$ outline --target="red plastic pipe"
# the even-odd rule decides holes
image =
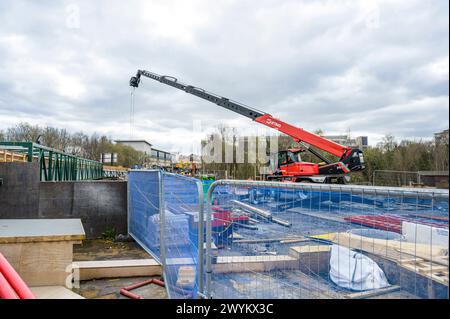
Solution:
[[[35,299],[34,295],[30,289],[23,280],[9,263],[4,256],[0,252],[0,271],[6,280],[16,293],[21,299]]]
[[[14,290],[6,279],[0,271],[0,299],[19,299],[19,298]]]
[[[130,290],[136,289],[149,284],[154,284],[158,285],[162,287],[165,287],[165,283],[163,281],[156,279],[150,279],[145,281],[137,283],[133,285],[128,286],[121,289],[120,290],[120,294],[133,299],[144,299],[143,297],[137,294],[131,292]]]
[[[129,290],[133,290],[149,284],[153,283],[153,279],[148,279],[150,280],[145,280],[145,281],[134,284],[123,288],[124,289],[128,291]]]
[[[124,288],[120,289],[120,294],[129,298],[136,299],[145,299],[142,296],[135,294],[129,291]]]
[[[137,294],[131,292],[130,290],[136,289],[149,284],[155,284],[160,286],[163,287],[166,285],[164,281],[157,279],[151,279],[141,282],[137,283],[120,289],[120,294],[133,299],[144,299],[143,297]],[[173,286],[171,286],[170,289],[175,291],[183,295],[184,295],[184,297],[188,299],[192,298],[192,293],[188,292],[181,288]]]
[[[153,279],[153,283],[162,287],[165,287],[165,282],[164,282],[161,280],[157,279]]]

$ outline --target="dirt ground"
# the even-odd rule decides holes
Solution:
[[[127,297],[120,295],[120,289],[124,287],[128,286],[150,279],[149,277],[133,277],[131,278],[125,278],[103,279],[98,280],[82,281],[79,289],[73,289],[73,291],[88,299],[129,299]],[[131,291],[132,292],[141,296],[145,299],[166,299],[167,296],[165,288],[154,284],[150,284]],[[160,279],[159,277],[155,277],[153,278]]]
[[[74,245],[73,260],[78,261],[110,260],[142,259],[153,258],[135,242],[117,242],[100,239],[96,239],[94,240],[86,240],[80,245]]]
[[[94,240],[86,240],[80,245],[74,245],[73,261],[78,261],[122,260],[129,259],[148,259],[152,257],[146,252],[135,242],[116,242],[99,239]],[[88,299],[129,299],[120,294],[120,289],[149,279],[151,277],[132,277],[130,278],[113,278],[84,281],[80,282],[80,288],[74,288],[73,291]],[[146,299],[167,299],[166,289],[154,284],[150,284],[131,291],[141,296]],[[152,278],[160,279],[160,277],[154,277]]]

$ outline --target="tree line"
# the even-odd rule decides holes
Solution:
[[[417,140],[404,140],[398,141],[393,135],[386,135],[381,142],[364,150],[364,156],[366,164],[366,170],[353,174],[352,181],[356,183],[371,183],[374,172],[378,170],[417,171],[449,171],[449,144],[448,135],[441,137],[439,141]],[[118,153],[118,165],[128,167],[145,162],[145,154],[125,145],[115,144],[110,137],[95,133],[89,136],[82,132],[70,133],[65,129],[60,129],[52,127],[43,127],[26,123],[20,123],[15,126],[0,130],[0,141],[15,141],[38,142],[46,146],[57,149],[76,156],[94,160],[99,160],[102,153]],[[249,156],[248,141],[251,137],[259,145],[267,144],[265,149],[269,152],[271,139],[266,137],[238,136],[238,129],[219,126],[214,133],[222,140],[222,163],[208,163],[202,162],[202,172],[207,173],[215,173],[218,178],[253,179],[257,178],[268,164],[257,161],[253,163],[248,161]],[[280,135],[275,139],[279,150],[298,147],[288,136]],[[243,153],[244,163],[237,163],[237,145],[239,138],[245,140],[244,147],[238,150]],[[320,162],[317,158],[306,151],[301,155],[303,161],[312,162]],[[231,163],[225,160],[225,148],[234,150]],[[202,142],[203,146],[214,137],[211,133]],[[321,153],[333,161],[339,160],[323,152]],[[323,131],[317,129],[316,134],[323,135]]]
[[[364,150],[364,157],[366,164],[366,168],[364,171],[352,174],[352,183],[372,183],[374,171],[383,170],[408,171],[410,172],[425,171],[449,171],[449,144],[448,135],[442,137],[438,140],[410,140],[406,139],[399,141],[392,135],[388,134],[383,138],[381,142],[374,146],[370,146]],[[225,154],[222,155],[223,163],[202,163],[204,172],[209,173],[209,172],[219,174],[221,178],[226,177],[241,179],[254,179],[258,177],[260,171],[261,163],[251,163],[247,162],[238,164],[234,163],[226,163],[225,158]],[[201,143],[204,145],[213,139],[213,135],[216,134],[223,140],[222,153],[227,148],[236,150],[236,142],[240,138],[247,139],[250,137],[240,137],[236,134],[237,130],[232,128],[227,128],[223,126],[217,128],[215,132],[207,136]],[[278,146],[278,150],[284,150],[290,148],[299,148],[298,144],[292,141],[290,137],[283,135],[279,135],[277,140]],[[301,154],[302,161],[319,163],[320,161],[317,157],[307,152]],[[339,159],[320,151],[318,152],[333,161],[337,161]],[[320,130],[313,132],[319,135],[324,135],[324,131]],[[247,159],[248,151],[246,143],[245,155]],[[266,143],[270,143],[268,138]],[[270,146],[265,148],[269,150]]]
[[[0,141],[25,142],[33,142],[65,152],[69,154],[88,159],[99,161],[102,153],[118,153],[118,160],[117,164],[126,167],[132,167],[133,165],[143,163],[145,156],[143,152],[137,151],[131,147],[124,145],[113,143],[112,139],[106,136],[95,133],[89,136],[82,132],[70,133],[65,129],[61,129],[48,126],[44,127],[27,123],[20,123],[15,126],[0,130]]]

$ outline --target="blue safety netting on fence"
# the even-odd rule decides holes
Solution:
[[[211,236],[213,244],[207,254],[211,263],[211,276],[207,281],[207,295],[216,298],[353,298],[370,295],[371,290],[391,298],[448,298],[448,227],[449,223],[448,190],[432,190],[328,185],[316,186],[287,184],[277,187],[270,187],[270,183],[263,183],[239,181],[220,181],[212,195],[212,208],[204,214],[211,214]],[[351,288],[342,285],[342,279],[350,269],[343,266],[341,261],[350,259],[350,253],[357,253],[366,266],[353,269],[355,275],[365,270],[365,275],[378,274],[379,266],[384,271],[390,290],[378,291],[376,279],[347,283]],[[336,259],[331,256],[333,251],[338,252]],[[367,293],[358,295],[359,290]]]
[[[389,298],[448,298],[448,191],[394,188],[326,185],[320,186],[238,181],[219,181],[212,194],[210,210],[204,212],[211,217],[210,227],[202,230],[212,241],[208,244],[202,239],[199,245],[199,224],[203,202],[203,185],[198,179],[157,171],[132,171],[129,175],[129,233],[163,265],[166,288],[170,298],[197,298],[199,290],[214,298],[356,298],[369,295],[373,292]],[[352,259],[358,260],[365,261],[351,271],[361,278],[376,273],[389,285],[380,292],[376,280],[346,282],[346,271],[351,275],[350,263],[341,262]],[[206,252],[207,272],[198,268],[204,251],[203,245],[210,247]],[[385,278],[380,275],[379,269],[383,269]],[[347,274],[351,281],[356,277]]]
[[[129,232],[136,241],[157,260],[162,264],[166,288],[169,298],[184,298],[188,299],[197,297],[198,283],[198,229],[199,213],[203,203],[203,192],[201,182],[196,179],[160,171],[139,170],[129,172]]]
[[[128,231],[131,236],[149,253],[159,262],[161,262],[160,255],[160,175],[160,171],[154,170],[134,170],[129,172],[128,177]]]
[[[202,186],[200,181],[196,179],[174,174],[163,173],[163,200],[165,207],[165,213],[163,221],[164,235],[165,274],[166,285],[170,298],[196,298],[198,289],[198,280],[197,276],[198,270],[198,227],[199,213],[202,206],[200,199],[202,196]]]

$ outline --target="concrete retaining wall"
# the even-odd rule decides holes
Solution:
[[[39,173],[39,164],[37,163],[0,163],[0,176],[3,180],[3,184],[0,187],[0,218],[32,218],[29,216],[37,216],[38,212],[37,209],[39,205],[39,188],[40,184]]]
[[[0,218],[81,218],[88,238],[100,237],[102,233],[109,227],[113,227],[117,233],[127,234],[127,183],[122,181],[89,181],[67,182],[39,182],[39,168],[37,163],[0,163],[0,178],[3,178],[3,183],[0,187]]]

